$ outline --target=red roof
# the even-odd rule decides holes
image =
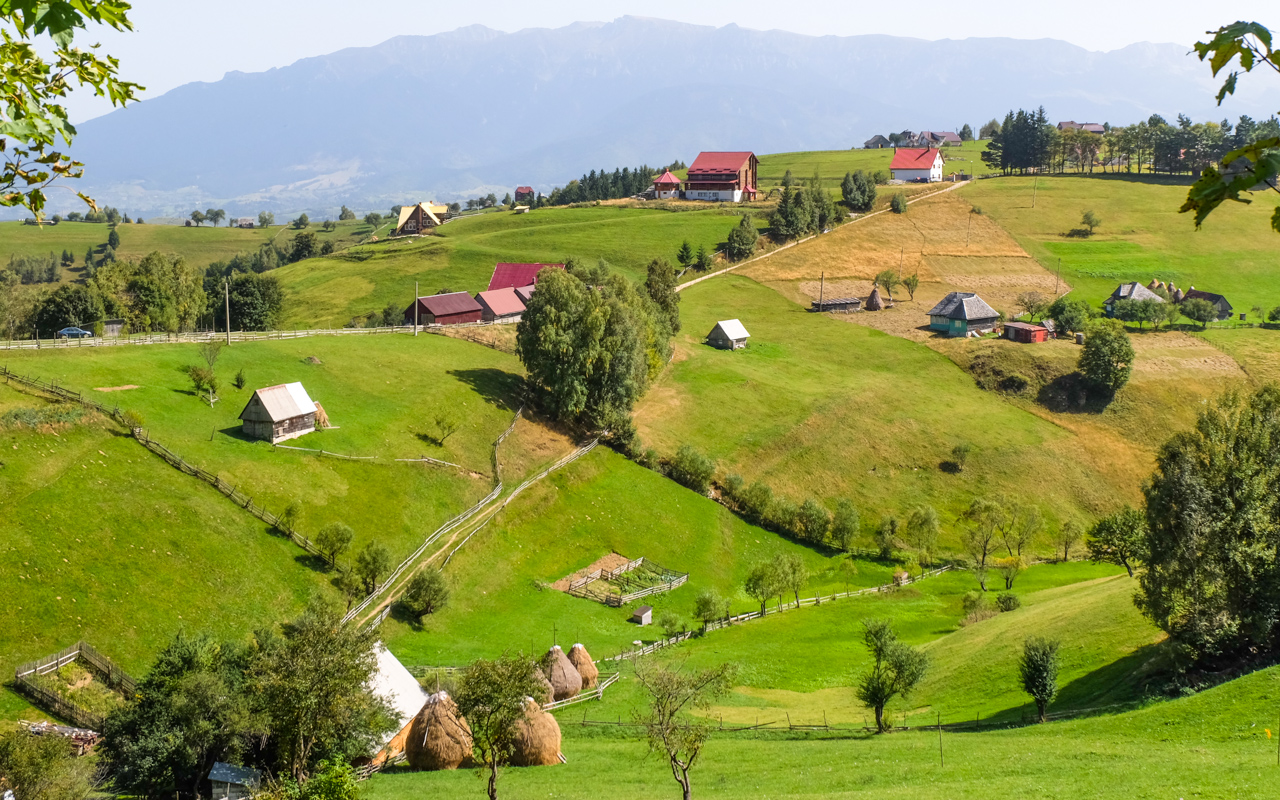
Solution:
[[[700,174],[712,174],[737,173],[754,155],[750,152],[701,152],[689,168],[688,173],[691,177]]]
[[[564,264],[522,263],[497,263],[488,287],[489,291],[502,288],[517,288],[534,284],[536,280],[537,273],[544,268],[553,268],[564,269]]]
[[[517,295],[515,289],[509,287],[490,291],[480,292],[475,299],[488,308],[494,315],[501,316],[522,313],[525,309],[525,305]]]
[[[482,311],[481,307],[467,292],[455,292],[446,294],[423,297],[419,298],[422,305],[430,314],[437,316],[448,316],[465,313]]]
[[[532,187],[528,186],[518,186],[516,189],[516,194],[533,194],[534,191]]]
[[[657,185],[672,184],[680,185],[681,180],[672,174],[669,169],[667,170],[653,182]]]
[[[940,151],[933,148],[901,148],[896,150],[891,165],[891,169],[920,170],[927,170],[931,169],[935,161],[940,155]]]

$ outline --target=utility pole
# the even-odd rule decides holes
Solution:
[[[966,232],[966,250],[969,246],[970,240],[970,235],[972,223],[972,219],[974,215],[972,208],[968,219],[968,224]]]
[[[940,710],[938,714],[939,750],[940,760],[940,766],[945,767],[945,759],[943,751],[942,734],[940,715]]]
[[[229,278],[224,278],[224,292],[226,323],[226,343],[229,347],[231,343],[230,330],[229,301]]]
[[[823,271],[820,275],[820,295],[818,308],[819,312],[823,311],[823,304],[825,280],[825,272]]]
[[[1058,260],[1057,272],[1057,276],[1055,286],[1055,298],[1059,295],[1060,289],[1061,267],[1061,256]]]
[[[417,281],[415,281],[415,294],[413,302],[414,312],[414,336],[418,336],[419,316],[419,285]]]
[[[1033,185],[1033,199],[1031,207],[1035,209],[1036,192],[1038,188],[1038,171],[1035,178]]]

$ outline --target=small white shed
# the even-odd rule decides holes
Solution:
[[[261,773],[254,769],[216,761],[208,777],[212,786],[212,797],[216,800],[243,800],[250,797],[257,792],[261,779]]]
[[[646,626],[652,623],[652,607],[646,605],[636,609],[632,616],[631,621],[641,626]]]
[[[746,340],[751,336],[737,318],[731,320],[719,321],[707,336],[708,343],[719,348],[735,350],[746,346]]]

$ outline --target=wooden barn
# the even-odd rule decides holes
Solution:
[[[483,308],[471,295],[465,292],[451,293],[420,297],[406,309],[404,319],[406,325],[448,325],[482,321]]]
[[[482,308],[482,319],[486,321],[519,322],[526,306],[518,294],[516,289],[510,288],[503,288],[490,291],[481,292],[475,295],[475,299]]]
[[[536,288],[536,285],[527,285],[529,286],[518,287],[514,290],[523,304],[527,306]]]
[[[215,762],[208,776],[211,786],[213,800],[246,800],[257,793],[261,782],[261,774],[258,770],[222,762]]]
[[[1223,295],[1195,289],[1193,285],[1183,294],[1183,300],[1192,299],[1201,299],[1206,301],[1213,305],[1216,313],[1216,317],[1219,321],[1228,319],[1232,316],[1233,310],[1232,306]]]
[[[239,417],[242,421],[242,432],[248,437],[276,443],[299,437],[316,430],[317,404],[310,398],[301,383],[295,382],[256,390]]]
[[[685,199],[727,202],[742,202],[756,199],[758,160],[753,152],[701,152],[689,168],[684,193]]]
[[[1049,332],[1045,326],[1014,321],[1005,323],[1004,328],[1005,338],[1022,343],[1039,343],[1047,341]]]
[[[999,314],[975,293],[969,292],[950,292],[929,312],[931,329],[945,333],[950,337],[964,337],[974,334],[981,334],[993,332],[999,320]]]
[[[535,285],[540,270],[547,268],[564,269],[564,263],[513,263],[501,262],[496,264],[495,268],[487,289],[489,291],[505,288],[517,289],[522,287]]]
[[[377,667],[368,684],[372,693],[385,702],[391,712],[397,727],[394,732],[384,734],[372,762],[378,764],[395,759],[404,752],[413,721],[426,703],[426,695],[417,680],[380,641],[376,646]]]
[[[841,312],[848,313],[861,311],[862,301],[859,297],[841,297],[839,298],[825,298],[812,302],[811,307],[811,311],[818,312]]]
[[[737,318],[731,320],[719,321],[706,338],[709,343],[718,348],[736,350],[746,346],[746,340],[751,336]]]
[[[433,204],[423,202],[415,205],[401,207],[396,228],[393,235],[415,235],[435,227],[441,224],[441,218],[435,213]]]

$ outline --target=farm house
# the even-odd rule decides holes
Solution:
[[[684,195],[686,199],[728,202],[754,201],[756,195],[758,160],[753,152],[739,152],[701,152],[689,168]]]
[[[680,197],[682,182],[667,169],[659,177],[654,180],[654,195],[656,199],[677,199]]]
[[[400,209],[397,225],[393,235],[413,235],[441,224],[440,213],[447,213],[447,206],[439,206],[425,202],[410,206],[405,206]]]
[[[746,346],[746,340],[751,336],[738,319],[719,321],[706,338],[709,343],[718,348],[736,350]]]
[[[1005,338],[1021,343],[1039,343],[1047,341],[1049,332],[1044,326],[1014,321],[1005,323],[1004,328]]]
[[[993,332],[998,321],[999,314],[973,292],[951,292],[930,311],[930,329],[945,333],[952,338]]]
[[[300,382],[295,382],[257,389],[238,418],[242,420],[242,433],[251,438],[265,440],[273,444],[302,436],[315,430],[318,405],[309,396]]]
[[[474,298],[482,308],[482,320],[489,322],[497,321],[508,322],[519,322],[526,306],[518,294],[516,289],[510,288],[503,288],[477,293]]]
[[[404,319],[406,325],[448,325],[482,321],[483,307],[465,291],[421,297],[406,309]]]
[[[1227,319],[1231,317],[1233,312],[1233,308],[1223,295],[1197,290],[1192,286],[1183,294],[1183,300],[1190,299],[1202,299],[1214,306],[1217,315],[1216,317],[1219,321]]]
[[[931,147],[925,148],[900,148],[895,151],[891,165],[892,179],[904,181],[941,182],[944,161],[940,151]]]
[[[518,203],[535,200],[535,190],[530,186],[518,186],[514,193],[514,200]]]
[[[518,289],[522,287],[531,286],[536,283],[538,273],[545,268],[564,269],[564,263],[512,263],[500,262],[496,265],[487,289],[489,291],[505,288]]]
[[[1109,317],[1113,317],[1116,303],[1121,300],[1130,300],[1134,301],[1151,300],[1158,302],[1165,302],[1162,297],[1136,281],[1119,285],[1109,298],[1104,303],[1105,314]]]

